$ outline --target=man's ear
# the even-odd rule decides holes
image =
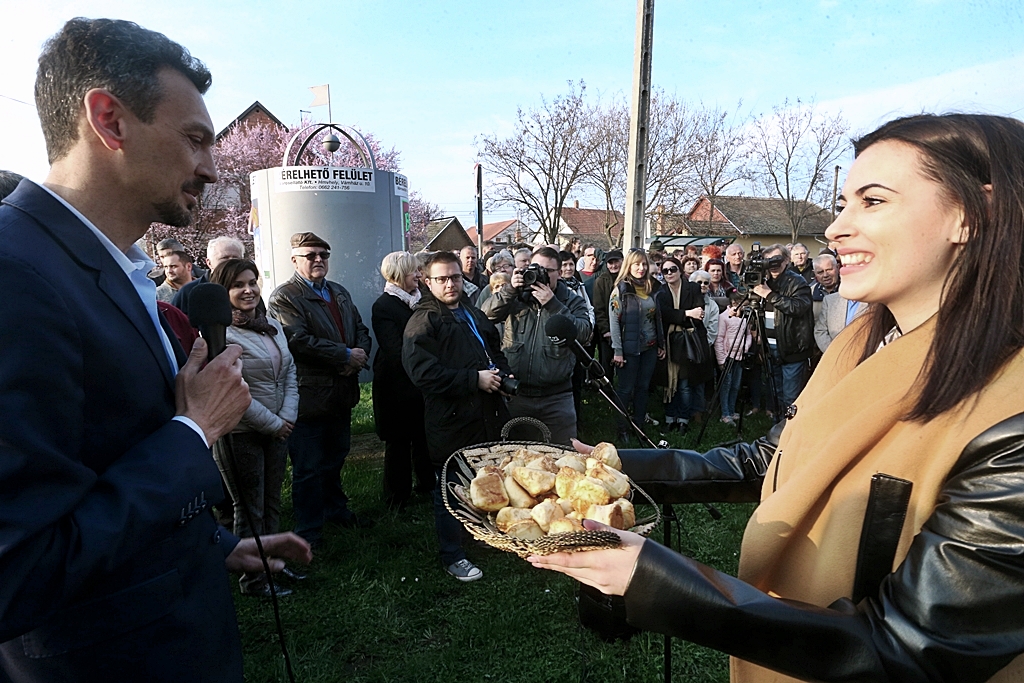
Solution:
[[[87,124],[92,132],[106,148],[112,151],[119,151],[124,145],[126,130],[125,122],[126,108],[120,100],[107,89],[95,88],[88,91],[83,99]]]

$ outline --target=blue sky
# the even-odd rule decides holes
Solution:
[[[635,8],[633,0],[434,2],[351,1],[290,3],[249,1],[43,0],[5,8],[5,29],[0,36],[0,122],[0,166],[40,179],[46,174],[45,155],[33,108],[12,100],[31,102],[36,58],[43,41],[72,16],[107,16],[132,20],[181,42],[212,69],[215,81],[206,101],[218,128],[258,99],[287,124],[294,122],[312,99],[308,86],[331,83],[334,120],[369,132],[402,152],[402,165],[412,188],[472,224],[474,139],[481,134],[509,132],[517,110],[564,91],[568,80],[584,80],[590,93],[607,97],[628,93],[631,85]],[[1024,116],[1024,7],[1021,3],[951,0],[772,2],[657,0],[652,75],[654,84],[689,100],[733,106],[742,99],[744,112],[759,113],[786,99],[814,99],[824,110],[844,112],[855,131],[865,132],[896,114],[957,109]],[[488,211],[487,221],[516,216],[512,209]],[[313,116],[326,120],[327,108],[317,108]]]

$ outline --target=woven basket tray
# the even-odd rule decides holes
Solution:
[[[461,522],[473,537],[501,550],[514,553],[523,558],[532,555],[545,555],[557,552],[573,552],[618,547],[622,542],[616,533],[588,530],[547,536],[535,541],[527,541],[512,537],[498,530],[494,522],[494,516],[473,506],[469,496],[469,485],[478,470],[487,465],[499,465],[504,458],[522,447],[532,451],[549,454],[556,459],[570,453],[580,455],[573,450],[541,442],[523,441],[501,441],[481,444],[457,451],[447,460],[442,471],[442,494],[445,505],[452,515]],[[654,501],[630,479],[631,492],[627,498],[634,503],[648,503],[653,513],[638,519],[630,531],[646,536],[660,523],[660,513]]]

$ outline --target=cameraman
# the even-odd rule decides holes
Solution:
[[[814,349],[812,301],[810,287],[802,276],[789,269],[790,259],[788,250],[782,244],[772,244],[762,251],[767,276],[764,283],[753,286],[752,291],[770,304],[775,310],[774,327],[776,341],[775,358],[777,364],[776,375],[781,371],[781,382],[780,407],[783,411],[795,401],[807,381],[808,363]]]
[[[572,390],[572,376],[577,361],[571,349],[557,346],[549,340],[544,328],[548,320],[553,315],[566,315],[574,320],[578,342],[588,344],[593,328],[585,300],[574,293],[559,279],[561,264],[559,253],[550,247],[541,247],[533,254],[530,266],[514,270],[510,284],[503,287],[483,303],[482,311],[494,323],[506,321],[502,349],[514,375],[519,381],[518,393],[507,404],[512,417],[528,416],[539,420],[550,428],[553,442],[567,445],[576,435],[576,415]],[[525,285],[524,274],[537,279],[532,285]]]

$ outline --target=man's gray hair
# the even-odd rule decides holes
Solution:
[[[766,255],[772,252],[779,251],[787,261],[791,261],[791,255],[789,250],[784,244],[776,243],[767,246],[762,249],[762,254]]]
[[[245,248],[242,242],[234,238],[226,236],[222,236],[211,239],[208,243],[207,248],[207,258],[211,257],[213,253],[226,247],[234,247],[244,256],[245,252]]]
[[[813,267],[816,269],[820,266],[826,263],[830,263],[833,267],[837,267],[838,265],[837,261],[833,255],[829,254],[821,254],[813,259],[812,262]]]

